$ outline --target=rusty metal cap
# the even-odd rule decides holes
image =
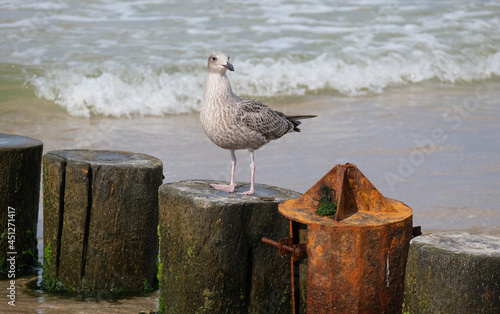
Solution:
[[[343,165],[337,165],[299,198],[289,200],[279,205],[279,212],[287,218],[305,224],[314,224],[336,226],[343,226],[378,225],[401,220],[412,214],[411,209],[401,202],[385,198],[354,164],[347,163]],[[326,193],[327,199],[337,203],[336,214],[329,216],[323,216],[317,213],[320,202],[324,202]]]

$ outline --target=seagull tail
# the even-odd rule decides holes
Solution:
[[[300,119],[301,120],[306,119],[318,117],[315,115],[298,115],[296,116],[286,116],[286,119],[293,123],[294,126],[293,131],[300,132],[300,130],[298,127],[301,123]]]

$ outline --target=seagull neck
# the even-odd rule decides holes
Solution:
[[[230,97],[234,95],[232,91],[230,83],[226,74],[222,75],[218,73],[210,73],[208,77],[207,85],[206,87],[205,96],[210,95],[216,95]]]

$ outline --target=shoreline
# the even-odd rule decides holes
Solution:
[[[323,95],[297,97],[293,103],[288,103],[289,99],[267,104],[274,109],[289,114],[317,114],[317,118],[302,121],[300,133],[288,134],[256,151],[256,182],[281,187],[303,193],[337,164],[354,163],[384,196],[404,202],[414,210],[414,225],[421,225],[424,231],[470,231],[500,236],[500,196],[497,192],[500,178],[500,107],[500,82],[461,86],[407,86],[390,90],[383,94],[353,98]],[[44,142],[44,154],[51,150],[72,149],[123,150],[148,154],[159,158],[164,164],[164,183],[189,179],[230,180],[230,153],[212,144],[201,129],[197,113],[137,118],[77,117],[71,116],[55,104],[30,94],[0,102],[0,132],[33,137]],[[250,178],[248,151],[237,151],[236,181],[248,182]]]

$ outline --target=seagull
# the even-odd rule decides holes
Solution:
[[[235,150],[247,149],[250,153],[251,165],[251,185],[249,191],[237,194],[250,195],[255,194],[255,170],[254,151],[273,140],[277,139],[290,132],[299,132],[300,119],[312,118],[317,116],[312,115],[288,116],[280,112],[273,110],[259,101],[238,96],[233,93],[226,71],[235,71],[233,66],[229,61],[230,57],[226,52],[218,51],[212,53],[208,59],[208,77],[200,114],[200,119],[203,130],[213,143],[222,148],[230,151],[232,163],[231,177],[229,185],[211,184],[214,189],[230,193],[234,193],[236,187],[235,178],[236,157]]]

